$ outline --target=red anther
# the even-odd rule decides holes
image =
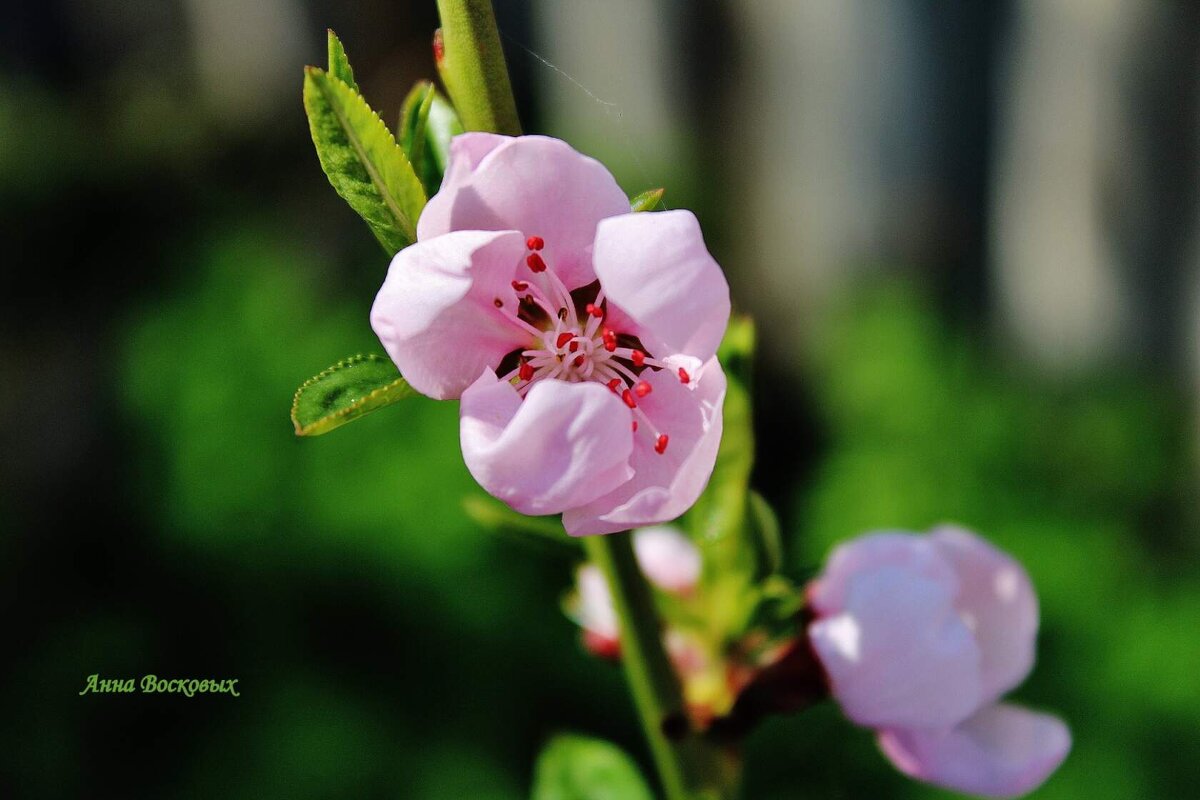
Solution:
[[[680,378],[681,383],[686,384],[690,383],[690,376],[684,368],[680,367],[678,370],[679,380]]]
[[[529,286],[528,282],[518,280],[514,280],[511,284],[513,289],[519,292],[527,290]]]
[[[660,434],[657,439],[654,448],[657,453],[662,454],[664,453],[667,447],[669,439],[668,434]]]
[[[579,344],[577,340],[575,340],[570,342],[569,351],[571,352],[575,352],[579,349]]]
[[[646,356],[645,353],[639,350],[633,350],[631,354],[631,359],[636,367],[640,367],[644,366]]]
[[[529,381],[533,378],[534,372],[534,368],[526,361],[522,360],[520,364],[518,373],[521,380]]]
[[[545,271],[547,267],[543,259],[538,253],[534,252],[529,254],[526,259],[527,266],[535,273],[539,273]]]
[[[585,355],[579,354],[572,362],[575,367],[581,367],[586,359]]]
[[[628,389],[626,389],[622,392],[621,397],[624,402],[629,408],[633,409],[637,407],[636,401],[634,400],[633,393]]]
[[[607,384],[608,388],[615,394],[618,392],[618,389],[621,384],[621,380],[618,378],[612,378]]]
[[[526,241],[527,248],[535,251],[543,249],[544,245],[544,241],[542,237],[536,236],[529,236]]]
[[[557,336],[556,343],[556,347],[561,348],[563,347],[574,338],[574,334],[564,331]]]
[[[634,387],[634,392],[639,398],[643,398],[650,394],[652,390],[652,386],[646,381],[639,381]]]
[[[617,348],[617,343],[615,339],[611,339],[609,340],[605,340],[604,345],[605,350],[609,352],[614,352]]]
[[[633,419],[632,424],[632,431],[635,432],[638,430],[638,421]]]
[[[602,318],[604,313],[602,309],[594,304],[590,303],[586,305],[586,312],[596,318]]]

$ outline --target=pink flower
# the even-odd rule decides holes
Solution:
[[[687,210],[632,214],[625,195],[604,166],[552,138],[469,133],[455,137],[442,189],[427,204],[417,226],[418,242],[396,254],[371,312],[372,326],[397,367],[416,390],[436,399],[461,398],[461,444],[468,470],[487,491],[524,514],[563,514],[564,527],[573,535],[604,533],[675,519],[694,503],[710,477],[720,439],[725,378],[715,354],[730,314],[728,285],[705,245],[696,218]]]
[[[669,526],[655,526],[635,531],[633,541],[635,556],[642,572],[653,585],[665,592],[679,596],[686,596],[692,592],[699,581],[702,567],[700,552],[684,534]],[[602,657],[616,658],[620,652],[618,623],[608,586],[600,569],[588,562],[578,568],[576,576],[576,595],[571,605],[570,612],[584,632],[584,641],[589,650]],[[669,631],[667,641],[671,655],[682,657],[689,652],[679,637],[672,637]]]
[[[948,788],[989,797],[1015,797],[1036,789],[1061,764],[1071,746],[1071,735],[1061,719],[997,701],[1024,680],[1034,665],[1039,604],[1028,576],[1017,562],[967,530],[944,526],[924,537],[896,531],[867,535],[835,548],[822,574],[809,587],[809,601],[816,616],[807,633],[829,680],[832,692],[849,718],[861,725],[877,729],[880,747],[897,768],[913,777]]]

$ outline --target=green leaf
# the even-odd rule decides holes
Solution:
[[[765,574],[763,567],[774,559],[760,552],[760,544],[752,528],[749,481],[754,457],[754,443],[750,389],[752,358],[755,346],[755,329],[748,317],[734,317],[717,353],[728,380],[723,412],[723,432],[713,473],[704,493],[685,517],[684,525],[703,554],[705,591],[711,630],[720,636],[732,639],[741,635],[757,601],[756,580]]]
[[[296,392],[291,411],[291,416],[297,436],[314,436],[321,435],[377,409],[416,395],[389,359],[378,355],[358,355],[339,362],[305,382]]]
[[[426,143],[425,132],[429,113],[436,90],[431,81],[419,81],[407,95],[402,106],[400,117],[399,136],[401,145],[408,156],[410,163],[414,165],[420,164],[424,155]]]
[[[647,190],[630,199],[631,210],[634,212],[649,211],[658,210],[661,206],[662,198],[666,190],[662,187],[655,189]]]
[[[328,65],[328,75],[342,81],[357,93],[359,88],[355,81],[353,71],[344,48],[342,44],[332,29],[327,29]]]
[[[463,508],[467,515],[485,530],[526,543],[550,544],[568,550],[579,550],[579,540],[568,535],[557,517],[533,517],[522,514],[490,496],[471,495],[463,499]]]
[[[779,520],[774,511],[763,497],[757,491],[751,490],[748,495],[749,519],[749,527],[755,549],[759,557],[759,573],[764,576],[778,573],[782,564],[782,546]]]
[[[314,143],[323,169],[334,188],[368,224],[384,249],[392,255],[415,241],[415,223],[426,201],[424,189],[403,151],[383,122],[358,93],[343,81],[315,67],[306,67],[304,86],[304,102]]]
[[[452,104],[439,93],[435,92],[427,123],[426,134],[429,151],[433,162],[436,166],[439,186],[443,174],[449,162],[449,151],[451,139],[465,131],[463,124]]]
[[[437,191],[441,176],[429,155],[426,135],[428,119],[436,91],[434,85],[428,81],[420,81],[415,85],[406,98],[402,106],[398,131],[400,143],[421,180],[426,192],[430,196]]]
[[[603,740],[576,735],[561,735],[556,737],[544,748],[537,761],[531,800],[653,800],[653,796],[638,768],[631,758],[616,746]]]

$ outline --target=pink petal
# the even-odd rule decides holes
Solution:
[[[696,501],[711,476],[722,431],[722,409],[726,386],[725,375],[714,357],[692,380],[697,384],[693,392],[684,387],[675,376],[662,371],[646,370],[641,377],[652,386],[652,392],[637,402],[657,431],[667,433],[670,441],[664,453],[655,452],[653,434],[644,423],[633,436],[633,454],[631,460],[635,473],[630,481],[593,501],[564,512],[563,523],[568,533],[575,536],[612,532],[669,521],[681,515]]]
[[[425,240],[455,230],[519,230],[525,237],[537,235],[545,241],[541,256],[571,290],[594,281],[590,253],[600,219],[629,212],[629,200],[603,164],[576,151],[562,141],[544,136],[501,137],[481,134],[465,134],[452,140],[451,161],[441,189],[428,203],[418,223],[418,240]]]
[[[510,282],[526,248],[521,234],[510,232],[458,232],[412,245],[396,254],[371,310],[371,325],[405,379],[418,391],[436,399],[456,398],[476,379],[484,368],[496,366],[504,355],[532,339],[511,321],[518,304]],[[494,304],[498,298],[504,307],[500,308]]]
[[[946,731],[888,730],[879,734],[879,746],[898,769],[911,777],[957,791],[994,798],[1018,797],[1036,789],[1058,768],[1071,748],[1071,735],[1065,724],[1056,717],[1007,704],[987,706],[957,727]]]
[[[464,460],[470,472],[485,490],[522,513],[534,515],[553,514],[586,503],[628,481],[633,472],[629,465],[631,446],[629,411],[606,387],[598,383],[570,383],[552,379],[535,382],[523,401],[510,383],[502,382],[488,369],[463,393],[460,414],[460,437]]]
[[[1038,601],[1028,575],[1019,563],[979,537],[961,528],[945,526],[932,531],[929,538],[936,549],[954,567],[959,579],[959,593],[956,600],[956,607],[978,642],[982,656],[981,668],[984,702],[991,702],[1021,683],[1030,672],[1035,660],[1036,637],[1039,623]]]
[[[960,722],[979,708],[979,652],[973,638],[953,608],[954,585],[900,565],[886,564],[855,572],[845,582],[842,608],[834,614],[822,614],[809,627],[809,638],[829,679],[832,693],[848,717],[858,724],[871,727],[946,727]]]
[[[881,531],[860,536],[839,545],[831,553],[821,574],[809,587],[808,598],[814,609],[821,615],[840,613],[846,606],[851,581],[858,576],[887,567],[896,567],[945,586],[954,595],[958,590],[958,580],[951,563],[941,556],[940,552],[922,537],[903,531]]]
[[[729,289],[722,271],[707,250],[696,217],[687,210],[646,213],[631,213],[606,219],[598,226],[593,259],[596,273],[609,300],[621,312],[614,317],[619,320],[622,314],[636,323],[641,340],[658,358],[680,353],[705,361],[715,353],[727,326],[730,313]]]
[[[689,538],[677,529],[669,526],[654,526],[635,530],[633,542],[638,563],[642,571],[653,584],[666,591],[677,594],[689,593],[699,581],[702,568],[702,558],[698,549]]]

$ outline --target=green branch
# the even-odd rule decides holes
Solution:
[[[467,130],[483,131],[520,136],[521,130],[497,27],[490,0],[437,0],[442,27],[435,35],[435,57],[441,78]]]

